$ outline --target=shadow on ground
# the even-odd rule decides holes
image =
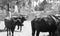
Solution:
[[[0,29],[0,32],[6,32],[8,30]],[[13,32],[22,32],[20,31],[14,30],[16,31]]]
[[[6,30],[2,29],[0,29],[0,32],[6,32]]]
[[[15,30],[14,32],[21,32],[23,31],[19,31]]]

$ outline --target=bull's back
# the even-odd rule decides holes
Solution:
[[[37,20],[33,20],[31,21],[32,29],[39,30],[43,32],[52,31],[56,30],[56,25],[52,23],[47,22],[47,19],[46,21],[43,19],[39,20],[35,21]],[[50,22],[52,22],[51,20]]]

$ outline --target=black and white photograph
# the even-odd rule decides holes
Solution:
[[[60,0],[0,0],[0,36],[60,36]]]

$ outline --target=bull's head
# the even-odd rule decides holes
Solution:
[[[21,15],[21,16],[24,21],[28,19],[28,16],[26,15]]]

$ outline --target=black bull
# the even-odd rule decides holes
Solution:
[[[16,23],[16,21],[14,21],[13,19],[4,19],[4,22],[5,22],[5,26],[7,28],[7,36],[8,36],[8,34],[12,32],[12,36],[13,36],[14,30],[16,25],[15,23]],[[8,32],[9,31],[9,32]],[[11,35],[11,34],[10,34]]]
[[[7,36],[8,36],[8,32],[9,30],[9,34],[11,31],[12,33],[12,36],[14,36],[13,33],[14,35],[14,30],[16,25],[20,25],[19,26],[27,19],[25,17],[19,18],[21,17],[15,17],[8,19],[4,19],[5,25],[5,26],[7,29]],[[10,35],[11,35],[11,34],[10,34]]]
[[[35,31],[38,31],[36,32],[36,36],[39,36],[39,34],[40,32],[49,32],[49,36],[54,36],[55,32],[57,30],[57,27],[60,24],[60,20],[55,15],[49,15],[48,17],[43,17],[43,18],[35,18],[34,20],[31,21],[31,26],[32,26],[32,36],[34,36],[35,35]],[[56,20],[58,20],[57,22]],[[56,18],[54,19],[54,18]],[[55,19],[57,19],[55,20]]]
[[[25,17],[19,18],[21,17],[16,17],[17,22],[16,23],[18,27],[18,30],[20,26],[20,32],[22,30],[22,26],[24,26],[23,23],[26,19]]]

